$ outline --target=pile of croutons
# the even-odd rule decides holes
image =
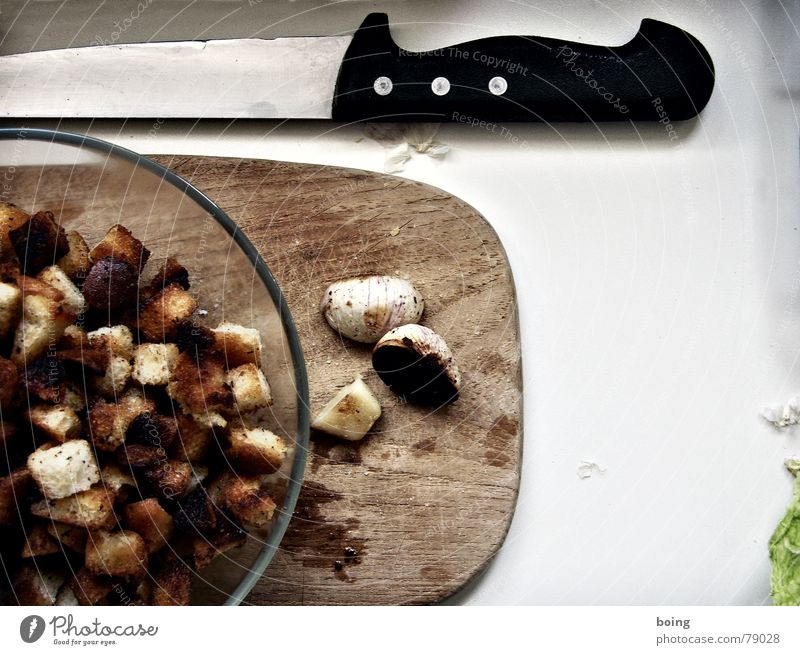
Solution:
[[[49,211],[29,215],[13,205],[0,203],[0,439],[3,455],[0,459],[0,595],[6,604],[48,605],[129,604],[188,604],[193,578],[222,553],[244,543],[248,530],[268,527],[276,508],[274,478],[287,456],[289,442],[262,426],[258,418],[273,400],[261,366],[262,343],[258,330],[224,322],[213,330],[197,322],[198,302],[186,269],[171,257],[144,272],[151,253],[127,228],[115,224],[92,249],[77,231],[66,233]]]

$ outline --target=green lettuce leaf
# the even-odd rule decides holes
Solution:
[[[770,559],[772,564],[771,587],[771,594],[775,605],[800,605],[800,477],[797,477],[794,490],[794,499],[783,518],[778,525],[769,542]],[[787,462],[787,467],[793,474],[797,474]]]

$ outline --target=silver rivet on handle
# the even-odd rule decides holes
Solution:
[[[489,82],[488,87],[490,92],[494,95],[502,95],[507,91],[508,85],[506,79],[501,76],[497,76],[492,78]]]
[[[376,94],[381,96],[385,96],[392,92],[393,84],[390,78],[383,76],[377,78],[374,82],[373,87]]]
[[[444,77],[436,77],[431,84],[432,92],[438,96],[444,96],[449,92],[450,88],[450,83],[448,79]]]

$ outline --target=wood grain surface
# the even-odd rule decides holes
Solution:
[[[442,601],[479,573],[501,546],[513,514],[519,484],[521,453],[521,371],[519,337],[513,281],[504,252],[495,232],[473,208],[439,189],[385,175],[315,165],[218,158],[157,156],[152,158],[178,172],[220,205],[254,243],[281,286],[299,331],[308,367],[312,412],[316,411],[339,389],[360,373],[379,398],[384,412],[373,430],[361,443],[351,444],[313,433],[304,485],[294,517],[278,553],[247,601],[254,604],[419,604]],[[339,278],[368,273],[396,274],[410,279],[425,296],[426,310],[421,322],[439,332],[451,347],[465,379],[461,397],[454,405],[434,411],[402,402],[385,387],[370,366],[370,347],[346,341],[327,326],[318,309],[326,285]]]

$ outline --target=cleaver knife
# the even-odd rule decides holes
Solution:
[[[674,25],[646,18],[630,41],[620,46],[601,46],[533,36],[495,36],[424,52],[408,51],[397,46],[391,36],[387,14],[372,13],[352,35],[334,36],[110,44],[0,56],[0,117],[39,117],[331,119],[340,122],[375,121],[486,122],[533,121],[680,121],[696,116],[708,102],[714,85],[714,67],[710,55],[696,38]]]

